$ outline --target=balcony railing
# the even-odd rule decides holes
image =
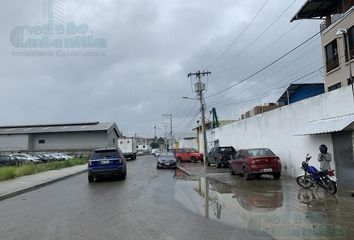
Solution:
[[[330,19],[330,21],[326,20],[321,23],[320,25],[320,29],[321,33],[331,25],[343,17],[344,14],[342,13],[340,14],[333,14]]]

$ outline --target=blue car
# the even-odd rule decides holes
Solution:
[[[121,180],[125,180],[127,175],[127,171],[126,160],[123,154],[120,149],[116,148],[104,148],[100,149],[97,149],[93,151],[88,162],[88,182],[92,182],[100,177],[114,177]]]

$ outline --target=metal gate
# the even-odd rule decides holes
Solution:
[[[333,133],[332,138],[333,136],[334,157],[336,165],[336,173],[338,181],[338,186],[345,189],[354,190],[354,168],[353,145],[353,131],[343,131],[341,132]]]

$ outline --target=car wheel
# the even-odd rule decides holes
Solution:
[[[124,173],[120,178],[120,180],[125,180],[127,175],[127,173]]]
[[[182,159],[179,157],[175,160],[177,160],[177,163],[181,163]]]
[[[245,167],[244,169],[243,167],[243,176],[245,180],[249,180],[250,179],[250,175]]]
[[[209,161],[207,164],[207,166],[210,166],[211,165]]]
[[[195,157],[191,157],[191,162],[194,163],[196,162],[196,158]]]
[[[260,179],[261,178],[261,174],[254,174],[255,179]]]
[[[235,173],[230,165],[229,169],[230,175],[235,175]]]
[[[220,163],[216,163],[216,168],[220,168],[221,166],[221,164]]]
[[[273,175],[274,179],[278,180],[280,178],[281,174],[280,172],[278,173],[274,173]]]
[[[88,182],[90,183],[94,181],[94,177],[92,176],[88,176]]]
[[[160,169],[160,167],[158,166],[155,167],[158,169]]]

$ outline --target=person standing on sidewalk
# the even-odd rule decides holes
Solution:
[[[332,159],[332,157],[330,153],[328,153],[328,149],[326,145],[322,144],[319,148],[320,152],[318,156],[318,160],[320,163],[320,169],[321,171],[325,171],[331,169],[331,167],[330,163]]]

